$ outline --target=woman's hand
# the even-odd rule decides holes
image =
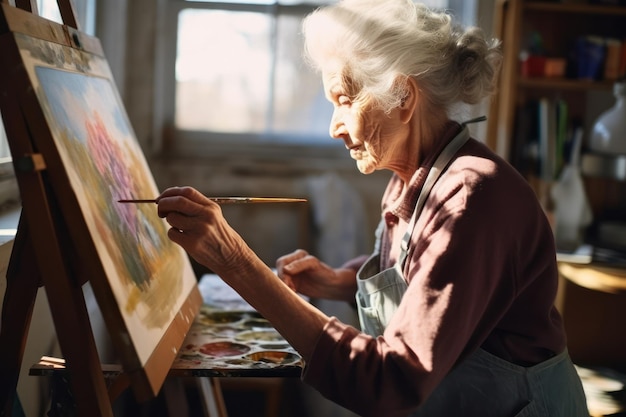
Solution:
[[[166,190],[156,199],[159,216],[166,219],[172,228],[168,230],[169,238],[184,248],[196,261],[212,270],[236,291],[255,309],[273,325],[306,360],[310,358],[314,347],[329,318],[319,310],[289,289],[254,253],[237,233],[226,222],[218,205],[191,187],[174,187]]]
[[[346,269],[334,269],[324,263],[304,250],[299,249],[294,252],[283,256],[278,259],[276,263],[277,274],[287,285],[295,291],[313,298],[322,298],[349,301],[353,301],[356,288],[355,276],[354,271]]]
[[[158,205],[158,214],[161,218],[165,218],[171,227],[168,231],[169,238],[182,247],[198,262],[218,274],[225,271],[231,271],[238,266],[242,266],[247,258],[253,255],[251,251],[240,235],[235,232],[226,221],[219,206],[192,187],[174,187],[166,190],[155,200]]]

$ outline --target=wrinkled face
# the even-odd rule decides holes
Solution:
[[[326,97],[333,104],[334,109],[329,131],[331,137],[343,140],[352,158],[356,160],[359,171],[365,174],[369,174],[376,170],[385,169],[393,169],[397,162],[403,158],[406,135],[402,135],[402,125],[395,110],[388,114],[381,110],[373,108],[366,103],[354,100],[354,94],[346,87],[344,79],[338,71],[324,70],[322,74]]]

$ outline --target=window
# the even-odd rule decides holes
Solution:
[[[162,79],[157,80],[160,108],[155,112],[170,122],[164,140],[165,146],[175,151],[201,153],[210,149],[211,153],[221,147],[255,150],[312,148],[341,149],[343,144],[329,139],[328,128],[333,106],[325,100],[320,77],[304,63],[301,30],[302,18],[316,7],[336,1],[254,0],[232,2],[169,0],[163,14],[167,33],[175,33],[175,39],[162,38],[161,50],[164,56],[157,65],[172,66],[162,70]],[[430,0],[430,6],[442,8],[447,6],[447,0]]]
[[[218,132],[222,134],[263,135],[269,140],[299,140],[302,135],[323,135],[325,129],[317,121],[328,116],[328,112],[316,104],[321,101],[318,77],[303,66],[300,57],[302,46],[297,40],[301,17],[299,13],[289,13],[277,11],[240,11],[219,9],[201,10],[186,8],[178,14],[178,34],[176,68],[175,125],[182,130],[198,130]]]
[[[74,6],[77,19],[83,32],[93,35],[94,33],[95,17],[95,4],[96,0],[71,0]],[[57,0],[37,0],[39,15],[55,22],[62,23],[62,21],[57,4]]]

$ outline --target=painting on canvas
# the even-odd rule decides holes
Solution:
[[[116,309],[125,324],[124,331],[136,353],[139,367],[145,364],[197,282],[186,253],[167,238],[168,225],[158,217],[156,204],[119,204],[118,199],[137,198],[155,198],[159,192],[142,151],[136,139],[104,59],[56,44],[16,35],[25,66],[46,120],[68,182],[67,187],[76,202],[96,251],[109,288],[116,305],[99,307]]]

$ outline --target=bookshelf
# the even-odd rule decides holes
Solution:
[[[500,154],[508,159],[512,148],[516,115],[516,109],[530,98],[547,97],[564,97],[573,108],[570,118],[584,118],[586,95],[591,91],[603,91],[610,93],[615,80],[602,77],[596,79],[580,78],[575,73],[575,63],[571,62],[576,40],[581,37],[591,35],[604,39],[615,39],[626,40],[626,6],[613,6],[589,4],[581,2],[558,2],[518,0],[497,0],[494,27],[496,34],[503,42],[504,57],[498,94],[490,110],[490,122],[487,135],[488,144]],[[540,76],[525,76],[522,72],[521,53],[529,49],[539,50],[531,55],[549,59],[563,59],[567,65],[564,75]],[[534,35],[539,35],[541,45],[530,45]]]
[[[585,155],[585,145],[595,119],[600,112],[609,108],[612,102],[612,91],[614,83],[626,75],[626,5],[605,5],[600,1],[586,0],[541,1],[519,0],[496,0],[494,34],[502,40],[504,54],[498,92],[490,107],[487,130],[487,144],[519,169],[533,185],[542,200],[546,200],[546,194],[552,180],[542,176],[539,168],[546,157],[540,150],[549,148],[544,144],[535,144],[534,160],[526,142],[539,139],[540,127],[533,125],[537,120],[528,120],[529,114],[536,119],[540,107],[535,111],[529,108],[535,103],[558,103],[566,106],[566,145],[574,136],[576,126],[583,131],[583,166],[596,168],[606,165],[595,155]],[[625,193],[624,179],[610,175],[611,170],[589,170],[589,178],[585,178],[586,188],[593,188],[588,195],[595,218],[607,210],[623,210],[626,203],[604,193]],[[606,50],[595,76],[582,69],[583,43],[588,37],[603,41],[614,40],[621,42],[617,72],[608,77],[605,73]],[[603,110],[590,98],[605,93],[607,105]],[[560,62],[562,73],[550,71],[548,63]],[[606,164],[620,165],[621,161],[613,159]],[[568,149],[557,146],[556,151],[562,153]]]

